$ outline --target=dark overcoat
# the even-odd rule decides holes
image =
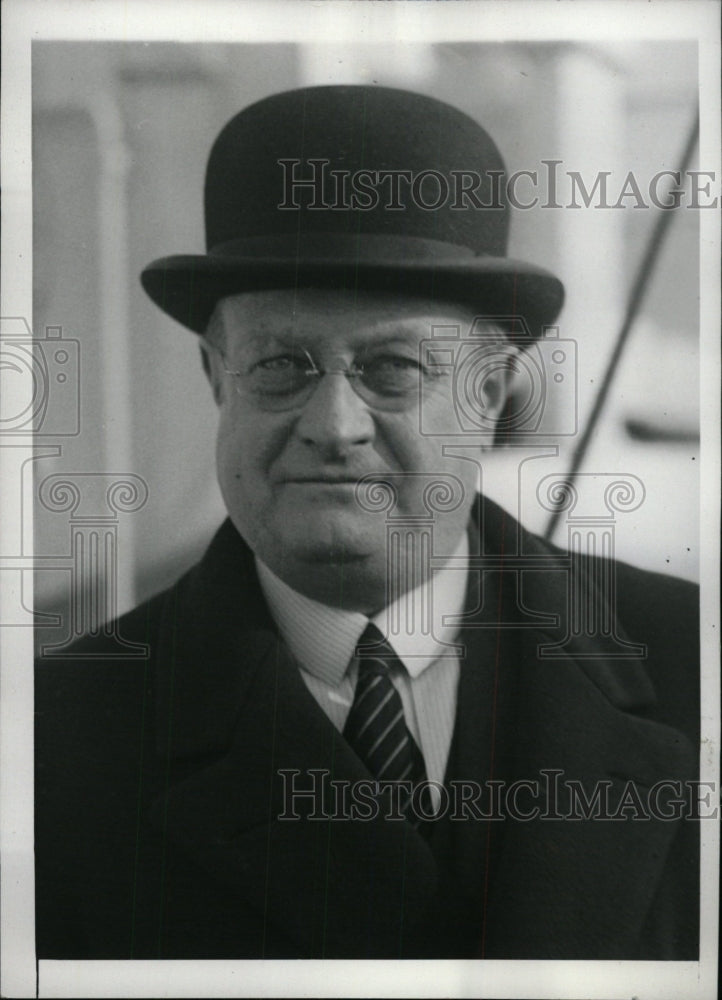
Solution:
[[[698,945],[698,823],[679,815],[674,784],[695,779],[698,754],[698,603],[696,587],[673,578],[585,558],[573,559],[522,529],[509,515],[487,500],[477,526],[492,570],[470,571],[457,714],[445,785],[478,783],[483,798],[418,830],[402,819],[343,820],[302,800],[298,820],[287,820],[289,770],[299,771],[297,789],[325,770],[335,780],[359,781],[370,775],[313,699],[271,620],[258,585],[252,555],[229,521],[221,527],[204,558],[173,587],[119,620],[119,633],[130,642],[148,644],[148,657],[106,658],[102,638],[83,640],[66,660],[40,660],[36,682],[36,807],[37,951],[40,958],[364,958],[695,959]],[[584,593],[600,616],[590,635],[575,627],[569,612],[571,596]],[[620,656],[626,642],[641,646],[639,657]],[[523,575],[511,570],[518,554],[529,557]],[[649,789],[658,800],[650,816]]]

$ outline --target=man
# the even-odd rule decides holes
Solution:
[[[276,95],[246,109],[228,123],[211,151],[206,182],[207,254],[160,259],[143,271],[143,286],[160,307],[200,336],[204,365],[219,412],[218,477],[229,516],[203,560],[173,587],[120,620],[122,636],[149,646],[146,662],[104,659],[101,639],[81,641],[70,664],[40,663],[37,685],[37,954],[57,958],[694,958],[697,950],[697,833],[682,791],[694,777],[698,718],[694,587],[619,564],[606,577],[595,560],[569,560],[476,492],[484,454],[504,416],[516,356],[562,308],[562,285],[543,269],[505,257],[508,225],[501,158],[488,134],[460,112],[428,97],[378,87],[325,87]],[[641,645],[647,658],[617,660],[604,639],[577,633],[557,655],[543,655],[568,633],[568,596],[580,590],[612,624],[607,633]],[[482,374],[471,397],[479,420],[460,443],[456,344],[478,360]]]

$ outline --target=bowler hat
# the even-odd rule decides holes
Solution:
[[[542,268],[506,256],[510,211],[505,193],[505,167],[493,140],[474,120],[449,105],[425,95],[377,86],[324,86],[299,89],[270,96],[241,111],[222,129],[210,153],[205,185],[206,254],[168,256],[151,262],[140,275],[145,290],[161,309],[195,332],[202,333],[219,298],[244,291],[314,286],[354,290],[362,288],[469,303],[479,314],[520,318],[535,336],[556,317],[564,300],[562,282]]]

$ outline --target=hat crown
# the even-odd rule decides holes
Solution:
[[[227,296],[265,289],[326,287],[466,303],[488,316],[521,318],[534,337],[557,316],[563,301],[563,285],[545,269],[507,256],[509,217],[503,161],[492,139],[472,118],[433,97],[381,86],[333,86],[304,88],[270,96],[239,112],[221,131],[210,153],[205,183],[206,254],[180,254],[154,260],[140,276],[146,292],[164,311],[195,332],[203,334],[218,300]]]
[[[209,252],[234,244],[243,253],[243,241],[262,239],[272,248],[274,239],[296,237],[300,247],[322,235],[338,238],[356,236],[425,241],[424,252],[432,256],[452,246],[467,254],[505,256],[510,213],[503,198],[505,166],[493,140],[471,117],[434,98],[402,90],[372,86],[320,86],[276,94],[251,105],[232,118],[218,136],[209,156],[205,189],[206,241]]]

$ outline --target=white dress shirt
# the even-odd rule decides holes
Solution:
[[[466,595],[468,538],[465,532],[458,546],[446,566],[434,573],[432,582],[427,582],[409,595],[404,595],[370,619],[388,639],[404,667],[392,672],[391,678],[401,697],[407,725],[423,754],[429,780],[443,783],[454,727],[460,665],[457,655],[449,649],[459,631],[458,625],[447,624],[446,619],[462,614]],[[358,669],[355,649],[370,620],[364,614],[324,605],[297,592],[282,581],[260,560],[256,559],[257,570],[264,595],[282,636],[300,666],[303,679],[320,706],[336,727],[342,731],[353,701]],[[431,634],[423,634],[413,626],[420,606],[429,597],[428,586],[433,586]],[[438,790],[431,786],[432,802],[438,807]]]

